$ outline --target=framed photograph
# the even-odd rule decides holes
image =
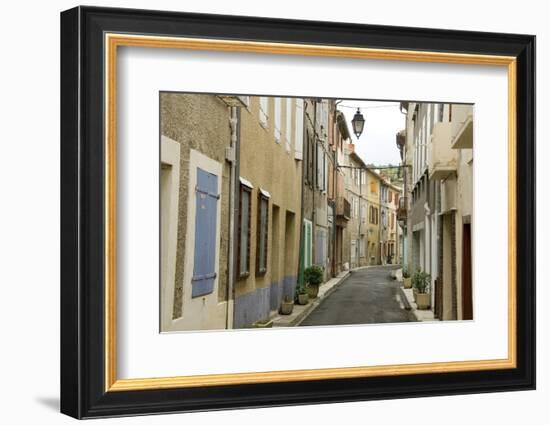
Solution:
[[[83,418],[535,389],[535,36],[89,7],[78,7],[61,13],[61,228],[61,412]]]

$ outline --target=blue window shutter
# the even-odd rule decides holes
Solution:
[[[214,288],[214,284],[216,277],[216,266],[215,261],[216,247],[217,209],[220,196],[217,192],[218,188],[218,177],[197,167],[197,184],[195,190],[196,201],[195,224],[195,239],[194,264],[192,282],[192,297],[196,297],[212,293]]]

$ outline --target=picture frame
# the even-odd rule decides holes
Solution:
[[[535,389],[535,36],[525,35],[379,26],[125,9],[77,7],[61,13],[61,412],[76,418],[84,418],[384,399]],[[350,58],[429,63],[494,65],[507,68],[508,78],[508,202],[509,231],[508,284],[508,355],[506,359],[378,366],[315,369],[133,379],[117,379],[116,204],[116,126],[119,113],[116,100],[117,78],[117,51],[122,46],[272,54],[276,55]]]

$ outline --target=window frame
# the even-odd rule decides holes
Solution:
[[[253,188],[241,182],[239,189],[239,203],[238,226],[238,236],[237,259],[237,278],[242,279],[247,278],[250,274],[250,256],[251,226],[252,196]],[[241,271],[241,250],[243,241],[242,240],[242,215],[243,211],[242,204],[244,192],[247,192],[249,196],[249,202],[247,211],[248,215],[247,243],[246,266],[246,271]]]
[[[269,198],[260,188],[257,198],[258,202],[256,210],[257,210],[256,246],[256,270],[255,272],[257,276],[262,276],[267,273],[268,263],[268,253],[269,221]],[[260,250],[262,231],[265,231],[264,246],[265,267],[261,269],[260,264],[261,260],[260,255]],[[264,200],[266,209],[265,222],[265,226],[262,227],[261,223],[262,215],[262,207]]]

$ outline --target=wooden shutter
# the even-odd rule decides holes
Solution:
[[[306,268],[311,266],[312,262],[312,222],[305,219],[304,224],[304,267]]]
[[[261,275],[265,274],[267,270],[268,254],[268,237],[269,215],[269,197],[265,195],[261,189],[260,190],[258,196],[257,222],[256,267],[256,274]]]
[[[321,228],[317,230],[316,239],[316,257],[315,261],[317,265],[324,266],[326,259],[326,245],[327,241],[326,236],[326,230]]]
[[[317,151],[316,160],[316,180],[317,188],[320,189],[322,188],[322,150],[321,146],[317,143],[316,146]]]
[[[208,294],[213,292],[214,284],[216,277],[216,266],[215,261],[216,251],[217,209],[220,196],[217,192],[218,188],[218,177],[197,167],[197,184],[195,190],[196,197],[194,261],[192,283],[192,297],[196,297]]]
[[[247,184],[243,184],[244,179],[241,178],[239,202],[238,231],[237,265],[238,277],[243,278],[248,276],[250,272],[250,237],[251,219],[252,187]]]

